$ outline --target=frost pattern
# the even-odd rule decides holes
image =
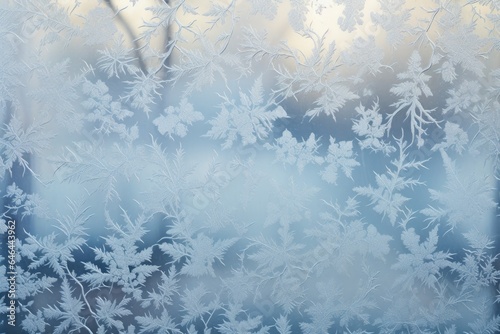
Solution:
[[[104,1],[4,0],[0,5],[0,235],[0,333],[164,333],[290,334],[295,333],[495,333],[500,331],[500,269],[498,228],[500,169],[500,6],[497,1],[311,0],[233,0],[211,1],[177,0],[108,0]]]

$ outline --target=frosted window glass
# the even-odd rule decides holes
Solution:
[[[4,0],[0,5],[0,197],[3,204],[0,219],[0,328],[2,333],[312,333],[500,333],[499,284],[500,70],[500,6],[497,1],[232,0],[203,1],[179,0],[106,0],[102,1]]]

